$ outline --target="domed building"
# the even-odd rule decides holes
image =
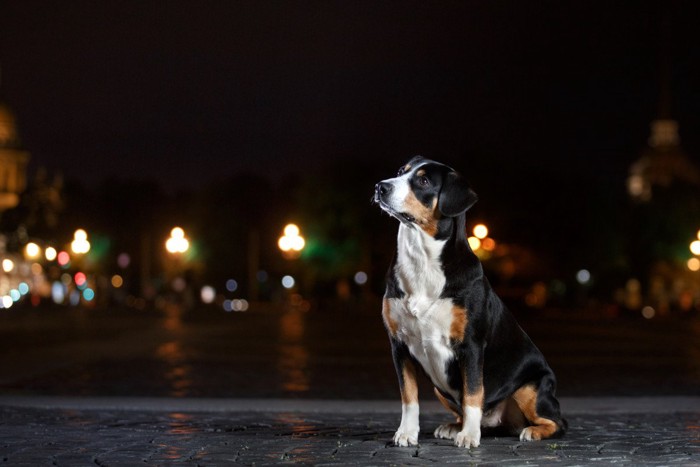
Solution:
[[[21,150],[19,139],[14,116],[10,109],[5,105],[0,102],[0,213],[17,206],[20,200],[21,193],[25,190],[27,181],[26,176],[26,169],[29,158],[29,153]]]

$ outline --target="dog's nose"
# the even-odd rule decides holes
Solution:
[[[392,187],[392,185],[386,182],[380,182],[376,184],[375,189],[375,194],[382,196],[385,195],[391,191]]]

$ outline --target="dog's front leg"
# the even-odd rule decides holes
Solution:
[[[393,441],[398,446],[413,446],[418,444],[419,424],[419,415],[418,392],[416,373],[416,369],[405,344],[392,339],[392,352],[395,366],[399,382],[402,404],[402,414],[400,426],[396,432]]]
[[[462,430],[455,435],[455,446],[470,448],[479,446],[481,434],[481,423],[484,399],[483,376],[483,350],[472,348],[467,350],[468,356],[465,360],[462,366],[463,385],[462,394]]]

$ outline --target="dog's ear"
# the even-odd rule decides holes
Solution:
[[[465,212],[469,209],[477,202],[478,198],[476,194],[470,187],[465,178],[456,172],[452,171],[447,174],[443,182],[438,201],[438,208],[442,215],[449,217],[455,217]]]

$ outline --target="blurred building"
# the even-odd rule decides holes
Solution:
[[[627,308],[642,309],[647,318],[677,310],[687,312],[693,309],[700,310],[700,276],[690,269],[688,260],[692,255],[688,248],[689,241],[694,238],[700,225],[700,169],[681,147],[678,122],[671,117],[670,67],[668,65],[662,78],[660,102],[658,117],[651,122],[651,131],[647,147],[630,167],[627,182],[628,194],[634,202],[628,214],[626,242],[628,246],[628,260],[631,276],[624,290],[618,291],[619,302],[624,302]]]
[[[628,189],[630,196],[639,201],[648,202],[652,198],[654,187],[669,187],[675,182],[682,182],[700,186],[700,169],[693,164],[681,147],[677,121],[662,115],[662,117],[651,122],[651,135],[649,139],[649,145],[640,158],[631,165],[628,180]]]
[[[19,204],[20,198],[26,187],[26,169],[29,158],[29,153],[21,149],[14,116],[9,108],[0,101],[0,213],[15,207]]]

